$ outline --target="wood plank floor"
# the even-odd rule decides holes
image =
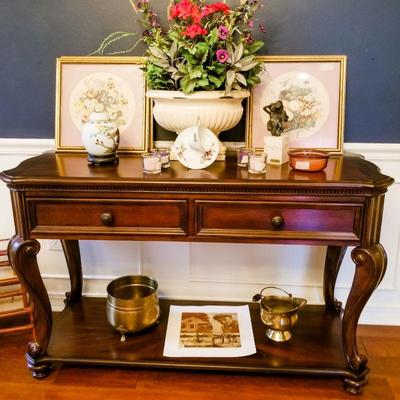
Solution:
[[[327,399],[331,400],[342,399],[366,399],[383,400],[400,399],[400,327],[374,326],[359,326],[359,348],[367,354],[371,371],[368,384],[362,395],[353,396],[343,391],[341,380],[335,379],[293,378],[231,374],[197,373],[124,369],[114,368],[59,366],[44,380],[34,380],[25,366],[24,354],[29,334],[0,335],[0,400],[22,400],[26,399],[45,400],[82,399],[87,400],[108,399],[106,400],[139,399],[178,400],[182,399],[197,400],[222,400],[227,399],[248,400],[267,399],[282,400]]]

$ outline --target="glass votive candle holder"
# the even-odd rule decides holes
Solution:
[[[166,168],[170,167],[170,150],[167,148],[156,148],[155,151],[159,154],[161,158],[161,162],[162,168]]]
[[[161,172],[161,157],[159,153],[157,152],[148,152],[150,153],[145,153],[142,155],[143,165],[143,172],[149,174],[156,174]]]
[[[248,167],[249,155],[251,152],[255,152],[253,148],[242,147],[237,150],[237,165],[241,167]]]
[[[267,154],[262,151],[254,151],[250,153],[249,154],[248,172],[254,174],[262,174],[266,172]]]

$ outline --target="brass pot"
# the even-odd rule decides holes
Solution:
[[[260,302],[260,314],[262,322],[267,326],[266,335],[268,338],[274,341],[281,342],[288,341],[292,336],[290,331],[297,322],[298,320],[298,316],[297,311],[306,304],[307,300],[300,298],[295,298],[289,293],[277,287],[269,286],[262,289],[259,294],[253,295],[253,302]],[[286,293],[289,297],[281,296],[262,296],[265,289],[276,289]]]
[[[160,315],[160,311],[157,293],[158,283],[153,279],[147,276],[141,275],[128,275],[116,279],[110,282],[107,287],[107,307],[106,311],[108,321],[117,331],[121,333],[121,341],[125,341],[125,334],[137,332],[141,331],[156,323]]]

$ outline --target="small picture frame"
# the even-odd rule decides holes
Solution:
[[[247,146],[262,149],[264,145],[264,137],[271,134],[266,127],[270,117],[265,108],[271,104],[281,100],[289,119],[286,124],[283,135],[290,135],[289,148],[312,148],[326,151],[333,154],[341,154],[343,150],[344,117],[345,109],[346,55],[317,55],[315,56],[260,56],[259,58],[264,64],[264,70],[261,76],[261,82],[252,89],[246,130]]]
[[[147,151],[149,144],[148,101],[145,95],[146,88],[144,76],[141,67],[145,60],[145,57],[127,57],[101,56],[73,57],[69,56],[57,58],[56,103],[55,129],[56,133],[56,152],[85,152],[81,137],[82,124],[87,121],[91,112],[106,112],[110,115],[110,119],[117,123],[120,133],[120,144],[117,153],[142,153]]]

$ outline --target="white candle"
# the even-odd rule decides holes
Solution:
[[[158,156],[155,155],[151,156],[147,156],[149,157],[144,156],[143,161],[144,172],[159,172],[161,169],[161,158],[157,155]]]
[[[266,158],[264,154],[250,154],[249,160],[249,164],[248,168],[249,172],[254,173],[263,173],[265,170],[265,164]]]

